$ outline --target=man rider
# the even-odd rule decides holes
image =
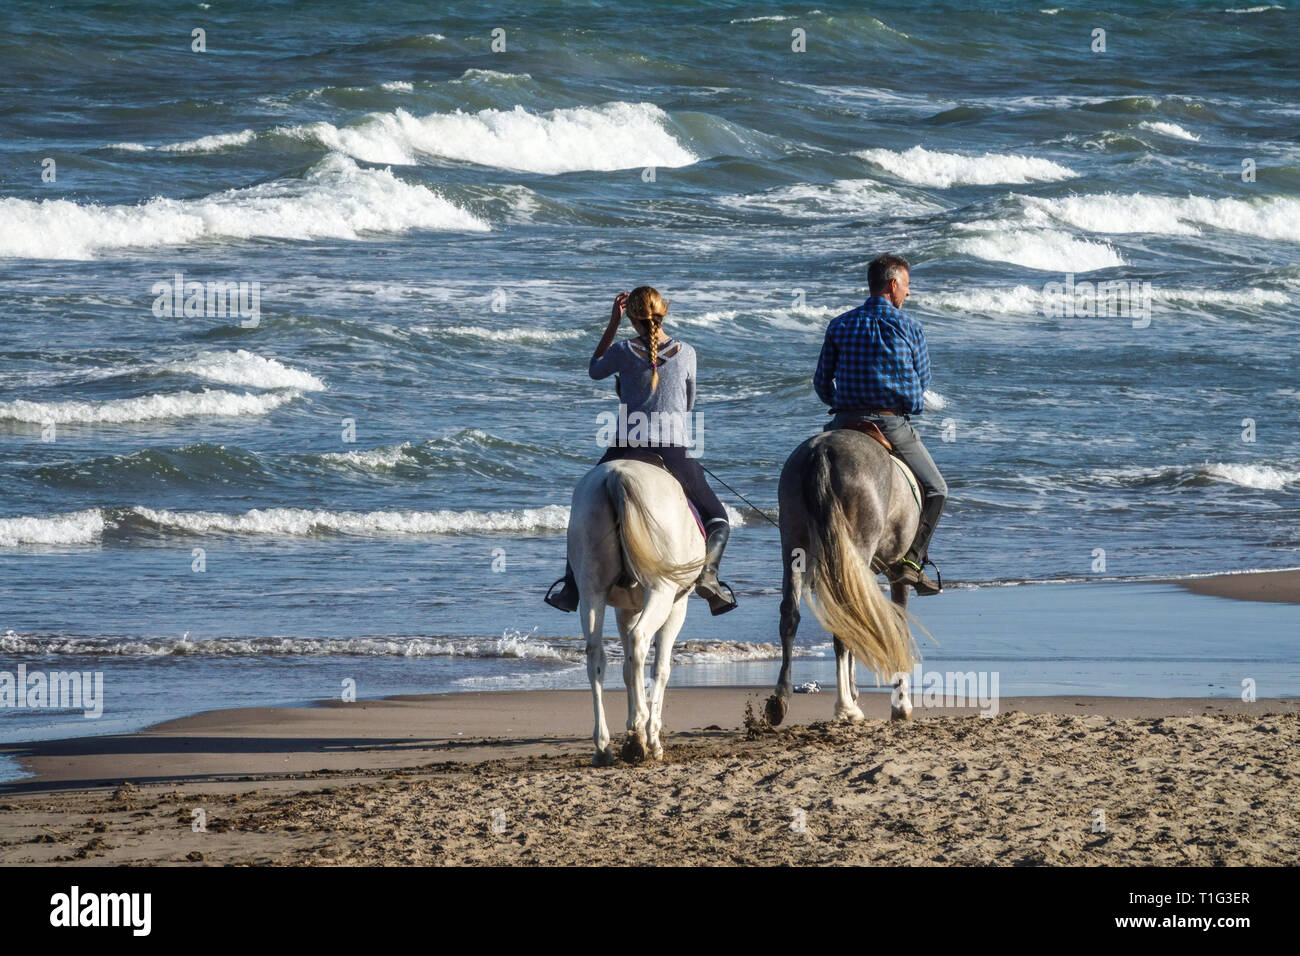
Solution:
[[[931,380],[929,356],[922,325],[900,310],[910,291],[910,266],[905,258],[887,253],[871,262],[868,269],[869,296],[864,304],[833,319],[828,326],[814,378],[815,391],[835,416],[825,430],[841,427],[854,420],[867,419],[875,423],[893,446],[893,452],[912,470],[924,493],[917,533],[905,556],[887,572],[891,581],[913,586],[919,596],[936,594],[941,589],[923,572],[928,546],[947,498],[947,485],[909,420],[924,411],[924,392]]]

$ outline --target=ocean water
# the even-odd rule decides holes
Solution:
[[[1297,694],[1297,608],[1197,599],[1141,579],[1300,565],[1300,391],[1294,355],[1300,316],[1300,155],[1296,10],[1222,3],[981,9],[977,4],[534,3],[522,12],[468,4],[11,2],[0,16],[0,669],[103,670],[107,730],[210,707],[317,700],[353,678],[360,694],[583,684],[578,622],[539,601],[561,570],[570,488],[597,457],[598,416],[616,405],[610,383],[589,381],[584,367],[617,292],[650,283],[672,301],[666,328],[697,347],[704,462],[764,513],[717,488],[737,516],[725,570],[744,607],[718,620],[691,608],[675,680],[769,683],[775,671],[779,545],[772,518],[783,458],[826,419],[810,383],[826,322],[865,299],[865,264],[887,249],[913,261],[911,313],[925,324],[936,378],[918,425],[953,490],[933,551],[955,591],[914,608],[940,642],[937,660],[998,662],[1005,693],[1237,693],[1241,669],[1270,669],[1272,694]],[[1151,308],[1130,315],[1052,314],[1052,283],[1138,282]],[[0,740],[87,730],[76,713],[0,712]],[[244,310],[167,308],[182,282],[245,284]],[[809,614],[798,644],[811,676],[830,674],[826,639]],[[1148,672],[1128,666],[1143,635]]]

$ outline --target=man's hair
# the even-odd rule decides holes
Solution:
[[[871,262],[868,268],[868,281],[869,289],[872,294],[882,293],[888,288],[890,281],[896,278],[900,278],[903,272],[910,272],[909,262],[904,258],[888,252],[879,256]]]

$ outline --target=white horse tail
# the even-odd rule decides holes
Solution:
[[[703,560],[680,562],[666,548],[673,536],[660,525],[647,503],[646,491],[637,470],[611,472],[605,486],[615,507],[624,559],[629,573],[648,589],[657,579],[671,581],[681,589],[689,588],[698,579],[703,567]]]
[[[905,614],[886,597],[854,541],[856,537],[832,485],[828,458],[819,448],[811,454],[811,472],[804,487],[809,527],[809,549],[806,580],[809,589],[809,604],[822,626],[836,637],[880,678],[891,680],[896,673],[910,673],[916,659],[916,648]]]

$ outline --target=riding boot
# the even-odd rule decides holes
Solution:
[[[723,520],[711,524],[706,540],[706,553],[704,566],[695,586],[696,593],[708,601],[712,615],[716,616],[735,609],[737,604],[729,586],[724,582],[719,581],[717,576],[719,567],[729,536],[729,525]]]
[[[925,574],[922,566],[928,555],[928,546],[936,527],[946,500],[945,496],[933,495],[927,497],[918,522],[918,529],[911,546],[906,554],[896,567],[897,573],[894,583],[912,585],[919,596],[927,596],[940,593],[941,587],[933,581]]]
[[[544,599],[548,605],[565,612],[572,612],[577,610],[579,603],[579,594],[572,566],[566,560],[566,569],[564,577],[552,584]],[[559,592],[553,595],[551,593],[557,584],[563,582],[563,586]]]

